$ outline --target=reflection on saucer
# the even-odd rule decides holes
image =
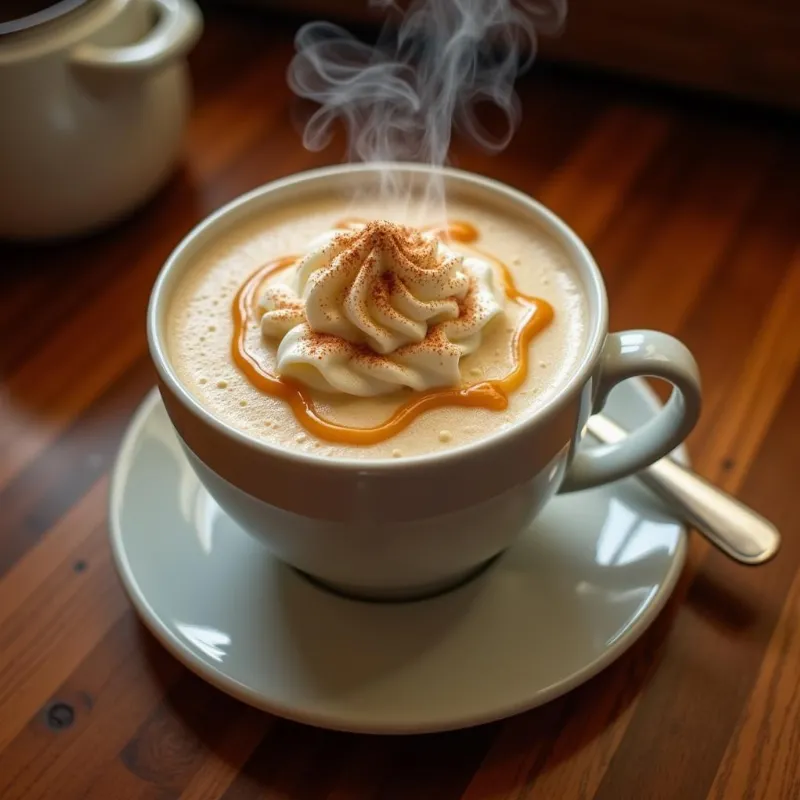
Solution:
[[[223,632],[206,626],[185,624],[175,621],[174,626],[192,645],[216,661],[221,662],[226,655],[226,651],[222,648],[231,644],[231,638]]]
[[[674,524],[673,520],[663,521],[643,517],[640,509],[620,496],[610,498],[606,519],[597,541],[596,556],[598,564],[606,566],[629,564],[647,557],[655,550],[660,549],[668,550],[674,547]]]

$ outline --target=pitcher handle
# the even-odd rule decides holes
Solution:
[[[116,47],[86,42],[77,45],[70,54],[70,63],[76,67],[109,73],[146,73],[164,66],[185,55],[197,41],[202,31],[202,14],[192,0],[140,0],[153,6],[159,19],[142,39],[133,44]]]

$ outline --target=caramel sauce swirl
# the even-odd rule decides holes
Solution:
[[[554,315],[552,306],[545,300],[526,295],[517,289],[510,271],[504,263],[475,249],[478,255],[496,264],[501,274],[505,295],[511,301],[525,309],[512,338],[514,366],[503,378],[482,381],[466,387],[438,389],[416,394],[400,406],[386,421],[374,427],[358,428],[340,425],[325,419],[317,411],[310,390],[302,385],[272,374],[263,368],[246,347],[246,338],[249,322],[256,309],[258,289],[270,278],[295,264],[298,256],[287,256],[272,261],[257,270],[240,288],[233,301],[234,330],[231,353],[235,364],[256,389],[287,402],[297,420],[308,432],[325,441],[351,445],[371,445],[387,440],[407,427],[424,412],[438,408],[456,406],[504,410],[508,405],[508,395],[520,387],[526,378],[529,370],[529,346],[534,336],[550,324]],[[479,233],[471,223],[454,221],[443,227],[427,229],[439,237],[470,245],[477,240]],[[355,228],[364,222],[357,219],[346,219],[336,225],[340,228]]]

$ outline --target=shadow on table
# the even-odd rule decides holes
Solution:
[[[720,632],[736,633],[750,628],[759,622],[763,610],[749,602],[741,591],[737,591],[735,584],[721,576],[715,575],[709,570],[703,570],[695,576],[686,599],[688,605],[710,625]],[[725,569],[730,566],[738,570],[742,568],[738,565],[724,564]],[[723,558],[720,554],[712,554],[716,557]],[[741,573],[737,578],[742,579]]]

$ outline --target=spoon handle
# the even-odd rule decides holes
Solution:
[[[662,499],[686,521],[694,527],[712,543],[733,559],[747,565],[762,565],[774,556],[780,545],[780,534],[773,524],[729,494],[670,458],[664,458],[636,474],[637,478]],[[623,429],[607,417],[597,413],[588,420],[587,430],[603,444],[615,443],[627,435]]]

